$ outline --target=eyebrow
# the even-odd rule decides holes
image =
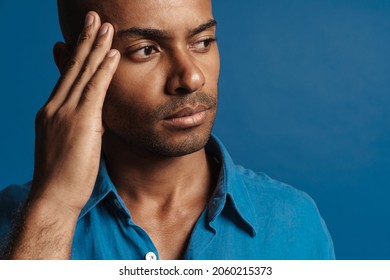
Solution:
[[[163,30],[151,28],[132,27],[132,28],[127,29],[118,31],[118,36],[121,38],[130,37],[144,37],[150,39],[166,39],[170,38],[170,36],[168,32]],[[195,28],[189,31],[189,35],[190,37],[196,35],[213,27],[217,24],[216,20],[212,19],[207,22],[202,24]]]
[[[190,31],[190,36],[193,36],[198,34],[202,32],[212,28],[212,27],[216,26],[217,23],[216,20],[212,19],[207,22],[195,28]]]

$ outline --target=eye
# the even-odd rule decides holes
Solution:
[[[144,46],[133,51],[128,52],[129,57],[134,60],[139,61],[147,60],[148,59],[157,53],[158,53],[158,50],[156,46],[152,45],[146,45],[148,46]]]
[[[216,40],[215,38],[207,38],[197,42],[191,46],[191,49],[197,52],[199,52],[203,53],[208,51],[213,43],[217,41]]]
[[[137,54],[145,56],[149,56],[153,54],[156,51],[154,47],[152,46],[148,46],[144,47],[135,52]]]

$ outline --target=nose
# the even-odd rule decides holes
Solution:
[[[193,58],[189,52],[183,51],[171,56],[171,64],[168,78],[167,80],[166,89],[169,94],[188,94],[196,92],[204,86],[205,82],[205,77],[201,69],[195,64],[194,57]]]

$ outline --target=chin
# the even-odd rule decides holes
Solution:
[[[179,157],[191,154],[203,149],[209,140],[211,133],[211,129],[207,129],[207,131],[200,132],[195,130],[193,131],[182,131],[179,133],[175,133],[168,136],[161,135],[156,137],[149,138],[147,142],[148,150],[154,154],[166,157]]]

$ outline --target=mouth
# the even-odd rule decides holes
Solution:
[[[184,108],[169,116],[164,119],[165,124],[171,128],[180,129],[185,129],[195,127],[200,125],[204,123],[207,117],[207,112],[209,109],[202,105],[193,108],[189,107]]]

